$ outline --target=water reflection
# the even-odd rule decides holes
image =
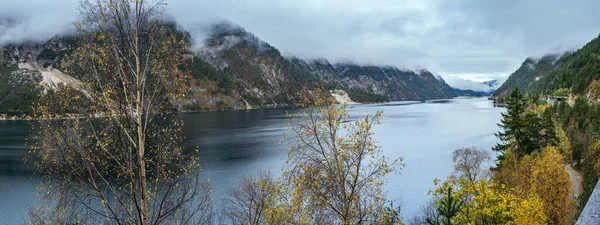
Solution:
[[[374,127],[375,137],[382,147],[385,155],[392,158],[403,157],[406,166],[399,174],[391,175],[385,188],[389,198],[399,200],[402,207],[402,216],[409,220],[429,198],[427,191],[433,187],[433,179],[438,178],[442,179],[449,175],[453,169],[451,158],[452,151],[458,148],[474,146],[478,148],[489,150],[497,142],[493,134],[498,130],[497,125],[505,108],[495,108],[491,102],[484,98],[457,98],[450,100],[420,101],[367,105],[349,105],[348,110],[351,116],[348,122],[380,110],[384,111],[381,121],[382,125]],[[202,169],[201,176],[206,179],[210,179],[213,187],[215,200],[223,198],[228,188],[237,186],[240,179],[245,175],[254,173],[258,170],[270,170],[277,174],[285,161],[283,152],[283,132],[287,130],[283,123],[286,119],[286,110],[295,113],[299,109],[256,109],[251,110],[219,112],[183,113],[176,116],[185,121],[184,131],[188,148],[193,149],[198,146]],[[38,200],[35,190],[41,179],[30,174],[31,170],[23,166],[23,157],[27,155],[27,148],[23,145],[29,133],[30,129],[25,121],[1,121],[0,126],[0,218],[4,219],[3,224],[23,224],[26,205],[36,205]]]

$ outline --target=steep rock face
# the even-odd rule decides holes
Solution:
[[[298,60],[292,61],[307,69],[316,77],[331,87],[347,89],[348,90],[358,90],[387,96],[389,100],[418,100],[438,98],[446,98],[455,97],[456,95],[443,79],[436,77],[428,71],[424,70],[417,72],[406,70],[401,70],[397,68],[389,66],[362,66],[348,63],[332,65],[325,59],[306,61]]]
[[[322,59],[304,60],[296,58],[292,58],[291,61],[294,65],[312,74],[315,78],[333,88],[340,87],[338,88],[347,87],[342,81],[341,77],[337,68],[328,61],[326,59]]]
[[[211,30],[211,34],[205,41],[205,45],[198,53],[201,58],[215,67],[231,80],[236,85],[232,88],[236,89],[242,99],[254,106],[273,106],[292,105],[297,101],[296,93],[307,85],[311,85],[316,80],[312,75],[302,68],[293,65],[290,60],[282,56],[278,50],[240,27],[226,23],[221,23],[213,26]]]
[[[57,36],[43,43],[35,42],[29,42],[18,44],[10,44],[2,46],[0,44],[0,61],[7,63],[26,63],[31,65],[36,68],[46,68],[51,66],[55,68],[60,68],[63,59],[67,58],[76,42],[75,37],[67,36]]]
[[[401,70],[394,67],[363,66],[344,64],[338,64],[336,67],[344,85],[350,89],[357,89],[369,91],[375,93],[387,95],[390,100],[417,100],[455,97],[456,95],[443,79],[434,76],[431,72],[424,70],[418,72]]]

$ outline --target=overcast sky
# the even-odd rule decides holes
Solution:
[[[391,0],[212,0],[168,0],[167,12],[199,38],[207,24],[222,20],[227,20],[237,24],[279,49],[282,53],[307,58],[325,58],[333,62],[350,61],[361,64],[392,65],[402,68],[415,69],[425,68],[446,79],[448,83],[463,86],[472,83],[461,79],[480,81],[505,77],[518,68],[526,57],[577,49],[598,35],[600,31],[600,1],[596,0]],[[12,18],[18,23],[8,28],[0,22],[0,43],[12,42],[25,39],[41,40],[61,32],[69,32],[69,25],[78,17],[77,0],[0,0],[0,18]]]

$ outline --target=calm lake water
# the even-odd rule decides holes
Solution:
[[[452,173],[453,169],[451,153],[457,148],[472,147],[489,150],[497,141],[494,135],[498,130],[497,125],[505,109],[494,107],[492,103],[485,98],[457,98],[448,100],[436,100],[421,102],[393,102],[385,104],[353,105],[347,106],[352,119],[374,113],[379,110],[383,111],[382,124],[374,128],[376,138],[382,147],[385,155],[393,158],[404,157],[405,168],[398,174],[390,174],[386,188],[389,197],[401,205],[403,218],[406,222],[419,212],[420,207],[429,201],[428,190],[434,187],[432,182],[436,178],[443,179]],[[210,180],[214,190],[215,201],[223,197],[228,188],[235,187],[243,176],[254,174],[257,170],[266,169],[271,170],[275,175],[279,172],[284,162],[283,145],[279,144],[283,137],[283,132],[287,129],[284,125],[286,110],[295,113],[296,109],[256,109],[243,111],[188,113],[178,115],[184,120],[188,146],[199,146],[203,170],[201,176]],[[24,165],[23,158],[27,156],[26,140],[29,134],[30,126],[25,121],[0,121],[0,224],[25,224],[27,208],[38,205],[39,199],[36,188],[41,181],[40,177],[32,173],[31,169]]]

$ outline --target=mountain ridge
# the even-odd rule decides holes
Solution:
[[[404,70],[391,66],[366,66],[348,63],[332,63],[322,58],[304,60],[293,56],[284,57],[278,49],[237,25],[225,22],[213,24],[203,46],[191,50],[187,61],[182,63],[181,68],[191,73],[189,98],[173,103],[179,111],[200,110],[239,109],[286,106],[295,106],[300,100],[296,94],[303,89],[312,87],[319,82],[329,89],[343,89],[351,95],[370,96],[378,101],[382,99],[393,100],[418,100],[456,97],[455,93],[445,81],[426,70],[416,71]],[[77,47],[77,36],[56,36],[44,42],[29,42],[0,46],[0,61],[7,65],[12,64],[27,63],[37,70],[61,70],[69,65],[69,53]],[[175,30],[189,43],[193,42],[190,34],[173,22],[166,22],[165,26]],[[371,102],[368,98],[364,102]]]
[[[509,91],[517,87],[521,90],[526,92],[533,91],[541,91],[539,86],[542,79],[546,79],[547,76],[552,76],[552,72],[559,68],[565,59],[572,53],[570,52],[566,52],[561,54],[548,54],[543,56],[538,59],[531,57],[526,58],[519,68],[509,76],[507,80],[494,92],[493,96],[507,95]]]

